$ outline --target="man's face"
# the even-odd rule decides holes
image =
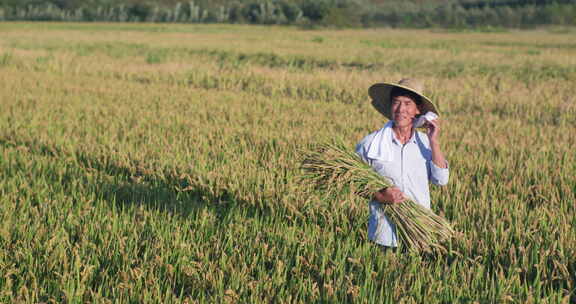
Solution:
[[[411,97],[405,96],[397,96],[392,98],[391,109],[392,115],[395,125],[399,127],[403,127],[411,125],[416,115],[420,114],[420,112],[417,105]]]

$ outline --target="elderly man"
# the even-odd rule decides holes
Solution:
[[[397,84],[391,83],[379,83],[370,87],[369,94],[372,99],[372,105],[382,114],[390,120],[383,128],[368,135],[357,144],[356,153],[376,171],[395,186],[382,189],[375,193],[369,206],[370,212],[368,235],[371,240],[380,245],[387,247],[396,247],[398,243],[395,225],[383,213],[382,204],[391,204],[400,203],[406,199],[410,199],[429,209],[430,203],[429,182],[439,185],[446,185],[449,177],[448,164],[441,150],[438,136],[440,128],[437,118],[438,112],[431,100],[422,94],[423,88],[421,83],[413,79],[402,79]],[[429,120],[423,125],[427,130],[426,134],[416,131],[415,120],[425,113]]]

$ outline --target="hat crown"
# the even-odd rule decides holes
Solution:
[[[421,94],[424,90],[424,86],[422,82],[421,82],[416,79],[408,78],[403,78],[405,79],[401,79],[398,83],[400,85],[409,88],[414,91]]]

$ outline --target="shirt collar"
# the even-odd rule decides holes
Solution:
[[[416,132],[415,129],[412,133],[412,135],[408,141],[407,140],[406,144],[411,143],[416,143],[416,135],[415,137]],[[396,137],[396,135],[394,131],[392,133],[392,142],[398,145],[402,145],[402,144]]]

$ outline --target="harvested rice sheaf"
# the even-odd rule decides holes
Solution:
[[[394,186],[385,180],[367,164],[363,161],[341,141],[335,141],[331,143],[324,143],[311,150],[305,152],[305,157],[301,167],[305,170],[304,179],[312,184],[315,189],[325,191],[328,195],[340,192],[346,187],[352,189],[357,194],[367,199],[371,199],[374,192],[385,187]],[[430,210],[423,207],[414,201],[408,200],[401,203],[381,205],[385,214],[395,225],[401,246],[411,251],[427,251],[433,248],[442,248],[441,242],[452,237],[454,232],[449,222],[442,217],[435,214]]]

